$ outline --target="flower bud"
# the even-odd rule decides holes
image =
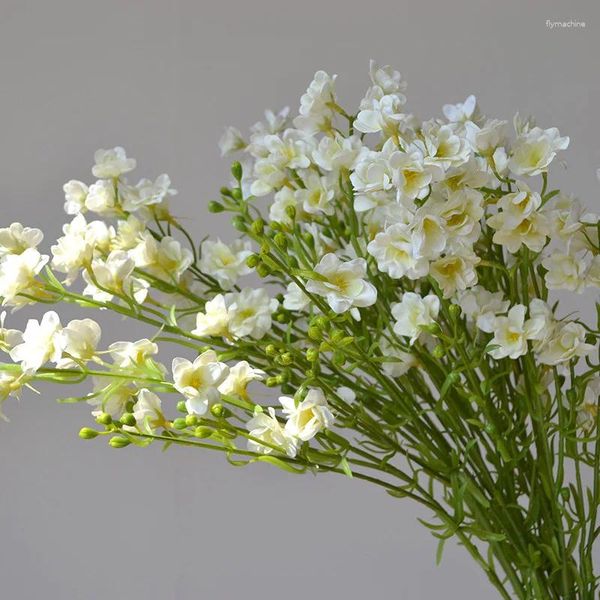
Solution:
[[[260,263],[260,257],[256,254],[252,254],[246,258],[246,265],[250,268],[252,269],[257,267]]]
[[[125,413],[121,416],[120,421],[123,425],[130,426],[134,426],[136,425],[136,421],[135,417],[132,413],[128,412],[126,413]]]
[[[244,218],[238,215],[239,216],[235,216],[232,220],[232,224],[235,229],[241,232],[245,232],[246,230],[246,224]]]
[[[225,414],[225,409],[223,405],[219,403],[218,403],[211,405],[210,411],[213,416],[217,418],[222,418]]]
[[[320,316],[315,319],[314,324],[318,327],[323,330],[327,330],[329,326],[329,322],[327,318],[323,316]]]
[[[314,244],[314,239],[313,235],[309,232],[304,232],[302,235],[303,239],[307,245],[308,244],[311,248]]]
[[[282,233],[277,233],[274,238],[274,241],[277,247],[281,249],[286,249],[287,247],[287,240],[286,236]]]
[[[441,329],[439,325],[436,323],[432,323],[421,327],[422,330],[427,332],[433,335],[437,335],[441,333]]]
[[[242,178],[243,172],[241,163],[238,161],[234,161],[231,166],[231,173],[235,180],[239,182]]]
[[[229,188],[225,187],[221,187],[220,190],[220,194],[223,196],[227,197],[231,197],[231,191]]]
[[[252,222],[251,229],[252,233],[259,236],[263,234],[264,230],[264,223],[263,219],[259,218]]]
[[[186,419],[187,418],[179,417],[173,420],[173,428],[180,430],[185,429],[187,425],[186,423]]]
[[[96,421],[100,424],[107,426],[111,424],[112,422],[112,418],[110,414],[106,413],[102,413],[96,417]]]
[[[192,414],[185,417],[185,422],[187,426],[192,427],[198,425],[198,417]]]
[[[131,441],[126,438],[122,436],[114,436],[116,437],[112,437],[109,441],[109,445],[113,448],[120,449],[120,448],[124,448],[130,445]]]
[[[346,361],[346,359],[345,354],[341,351],[335,351],[333,355],[332,361],[335,366],[342,367]]]
[[[296,216],[296,209],[295,207],[290,205],[285,208],[285,212],[288,217],[292,220],[294,220]]]
[[[199,426],[195,428],[194,432],[194,436],[202,439],[210,437],[212,435],[213,431],[210,427],[204,426]]]
[[[459,317],[461,313],[461,309],[459,305],[455,304],[451,304],[448,310],[452,319],[455,319]]]
[[[275,387],[280,384],[279,383],[277,377],[268,377],[265,381],[265,385],[268,387]]]
[[[278,355],[278,351],[275,345],[273,344],[268,344],[265,348],[265,353],[268,357],[272,358]]]
[[[319,358],[319,350],[311,347],[307,349],[306,354],[306,359],[310,362],[316,362]]]
[[[176,408],[178,412],[183,413],[187,413],[187,409],[185,401],[181,400],[182,401],[177,402]]]
[[[438,344],[434,348],[432,352],[432,356],[437,359],[442,359],[445,355],[445,350],[443,346]]]
[[[345,335],[343,331],[338,329],[336,329],[331,332],[330,337],[332,341],[333,342],[337,344],[337,343],[341,342]]]
[[[453,371],[449,373],[447,378],[448,382],[452,385],[454,385],[460,381],[460,373],[456,372],[457,371]]]
[[[210,201],[208,204],[208,208],[209,212],[214,213],[220,213],[224,211],[225,207],[220,203],[216,201]]]
[[[79,431],[79,437],[86,440],[96,438],[99,434],[100,433],[95,430],[91,428],[85,427]]]
[[[235,188],[231,190],[231,197],[238,201],[242,200],[243,198],[242,192],[240,188]]]
[[[262,278],[268,277],[270,274],[270,270],[263,262],[256,267],[256,271],[258,275]]]
[[[309,338],[317,341],[321,339],[322,335],[320,328],[319,328],[315,326],[311,326],[310,328],[309,326],[307,333]]]
[[[287,366],[292,364],[293,362],[293,356],[291,353],[287,352],[283,354],[282,354],[280,358],[280,361],[282,365],[286,365]]]

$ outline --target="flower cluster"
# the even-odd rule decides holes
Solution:
[[[245,134],[230,126],[220,141],[222,155],[235,155],[229,183],[207,209],[232,214],[233,239],[207,238],[197,245],[170,204],[176,193],[167,174],[129,183],[136,162],[120,147],[96,152],[92,184],[73,180],[64,185],[67,224],[48,254],[41,253],[42,231],[16,223],[0,230],[0,296],[5,307],[69,303],[135,320],[154,330],[149,339],[112,342],[102,349],[100,324],[86,317],[64,324],[53,309],[21,330],[0,327],[0,348],[11,360],[0,367],[0,402],[43,379],[75,383],[89,377],[94,390],[78,399],[90,403],[98,428],[84,427],[82,438],[108,436],[114,448],[160,442],[221,450],[234,465],[263,460],[290,471],[337,472],[375,483],[397,497],[412,497],[434,511],[440,521],[431,527],[442,541],[455,534],[485,568],[493,584],[504,593],[504,579],[494,572],[499,563],[518,597],[567,597],[569,590],[594,590],[597,582],[589,565],[600,493],[598,322],[593,326],[562,304],[566,292],[579,294],[600,289],[600,220],[573,197],[551,187],[550,174],[569,145],[569,138],[517,115],[511,122],[486,116],[474,97],[441,107],[441,116],[422,121],[407,110],[406,84],[397,70],[370,62],[370,85],[356,109],[348,112],[338,99],[335,76],[319,70],[300,99],[299,113],[270,111]],[[188,355],[173,358],[170,370],[158,360],[159,350],[172,343]],[[591,469],[593,488],[583,490],[581,466]],[[575,464],[576,481],[566,482],[566,460]],[[491,543],[488,560],[479,555],[479,542]],[[581,548],[579,563],[570,555],[576,544]],[[270,388],[282,391],[274,405]]]

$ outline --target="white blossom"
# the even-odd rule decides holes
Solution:
[[[101,335],[101,329],[98,323],[91,319],[88,318],[80,320],[72,320],[64,327],[60,333],[62,339],[60,343],[64,355],[56,365],[60,368],[68,368],[77,366],[78,362],[86,362],[97,358],[97,347],[99,343]]]
[[[492,333],[494,328],[496,316],[508,311],[510,305],[509,301],[504,299],[502,292],[491,292],[481,286],[475,286],[466,290],[459,294],[457,303],[469,321],[474,322],[478,328],[487,333]]]
[[[272,313],[278,308],[278,301],[271,298],[265,289],[244,288],[239,292],[225,294],[225,300],[227,307],[229,319],[228,329],[234,337],[250,337],[256,339],[262,338],[271,327],[272,319]]]
[[[512,148],[509,162],[509,166],[512,172],[517,175],[535,176],[545,172],[559,150],[565,150],[569,144],[569,137],[561,137],[558,128],[552,128],[545,130],[535,127],[520,134]]]
[[[21,254],[26,250],[30,248],[36,248],[41,242],[43,238],[43,232],[36,228],[25,227],[20,223],[16,222],[5,228],[0,228],[0,258],[8,255]]]
[[[124,369],[144,366],[147,360],[158,352],[158,345],[145,338],[134,342],[124,341],[114,342],[108,347],[108,351],[116,366]]]
[[[18,296],[21,294],[34,294],[37,286],[36,278],[48,261],[48,256],[42,255],[34,248],[28,248],[20,254],[11,254],[6,256],[0,263],[0,295],[3,305],[21,306],[32,302],[23,296]]]
[[[133,413],[137,423],[137,427],[143,432],[152,435],[157,428],[166,426],[166,422],[162,410],[162,403],[160,399],[156,394],[145,388],[139,390],[137,401],[134,406]]]
[[[284,295],[283,306],[286,310],[297,311],[302,311],[310,305],[310,299],[300,287],[299,285],[294,282],[288,284],[286,292]]]
[[[109,180],[100,180],[90,186],[86,197],[85,204],[86,208],[91,211],[99,214],[108,215],[113,214],[117,200],[114,183]]]
[[[303,400],[297,403],[294,398],[283,396],[278,399],[283,407],[283,412],[287,420],[285,430],[290,436],[295,437],[302,441],[307,441],[311,439],[321,430],[331,427],[334,421],[334,417],[329,407],[324,394],[321,389],[311,388],[308,392]]]
[[[201,256],[199,264],[201,270],[205,273],[217,279],[220,287],[226,290],[231,289],[240,277],[248,274],[252,271],[246,264],[246,259],[252,254],[251,243],[240,239],[234,241],[228,245],[217,239],[216,241],[208,240],[204,241],[201,246]]]
[[[125,151],[122,147],[114,147],[116,148],[106,150],[102,149],[97,150],[94,156],[95,164],[92,168],[92,172],[94,176],[100,179],[104,179],[117,178],[126,173],[131,171],[136,167],[136,163],[135,159],[127,158]]]
[[[527,353],[528,347],[527,340],[534,340],[543,334],[543,323],[536,319],[525,320],[527,309],[524,305],[518,304],[510,308],[507,316],[501,316],[497,317],[494,323],[494,337],[490,343],[492,347],[489,351],[489,354],[496,359],[507,357],[515,359]]]
[[[296,438],[288,434],[277,419],[273,408],[269,406],[268,415],[261,411],[257,411],[251,419],[247,422],[246,427],[250,434],[254,439],[249,439],[247,443],[249,450],[263,454],[270,454],[277,449],[291,458],[296,457],[298,444]]]
[[[225,363],[219,361],[216,353],[212,350],[207,350],[200,355],[192,362],[186,359],[177,357],[172,360],[172,369],[174,386],[186,399],[186,408],[189,414],[204,415],[208,410],[209,405],[219,400],[220,394],[218,388],[228,376],[229,368]]]
[[[225,130],[218,143],[221,152],[221,156],[228,156],[240,150],[243,150],[247,145],[240,131],[236,127],[229,126]]]
[[[204,311],[196,314],[196,327],[192,331],[193,334],[199,336],[226,336],[229,332],[229,313],[223,294],[219,294],[205,304]]]
[[[218,388],[221,393],[227,395],[237,395],[246,398],[247,394],[246,388],[249,383],[253,381],[259,381],[263,380],[266,374],[263,370],[254,368],[246,361],[241,361],[229,369],[228,375]]]
[[[86,211],[86,201],[89,190],[88,186],[83,182],[76,180],[71,180],[64,184],[63,189],[65,196],[64,211],[70,215],[76,215]]]
[[[339,259],[335,254],[329,253],[324,256],[314,270],[319,277],[309,281],[306,286],[307,291],[324,297],[333,311],[339,314],[354,308],[371,306],[376,302],[377,292],[374,286],[369,282],[365,280],[366,274],[366,260],[359,258],[344,262]]]
[[[581,324],[573,322],[568,322],[564,323],[560,323],[555,329],[549,340],[545,343],[538,355],[538,359],[542,364],[555,365],[586,355],[595,350],[595,346],[585,342],[585,337],[586,333],[584,328]]]
[[[435,324],[439,312],[440,304],[439,298],[432,294],[422,297],[418,294],[413,292],[404,293],[400,302],[392,305],[392,315],[396,321],[393,328],[394,332],[398,335],[406,336],[410,338],[410,346],[415,343],[423,329]]]
[[[41,320],[29,319],[22,336],[22,342],[10,350],[10,356],[13,361],[20,363],[23,371],[28,374],[33,374],[48,361],[59,362],[64,346],[64,338],[60,335],[62,328],[58,314],[52,310],[44,314]]]

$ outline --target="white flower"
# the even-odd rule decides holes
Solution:
[[[560,137],[559,129],[555,128],[544,130],[538,127],[534,128],[520,134],[512,148],[509,164],[511,171],[517,175],[535,176],[545,172],[559,150],[565,150],[569,144],[569,137]]]
[[[328,406],[324,393],[320,389],[312,388],[308,392],[303,400],[297,404],[294,398],[283,396],[278,399],[283,407],[283,412],[287,420],[285,430],[290,436],[295,437],[302,441],[307,441],[313,438],[317,433],[323,429],[329,428],[333,423],[334,417]]]
[[[20,254],[15,254],[7,255],[0,263],[0,295],[3,305],[21,306],[29,303],[32,301],[18,294],[33,294],[38,283],[35,279],[36,277],[48,261],[48,256],[42,255],[34,248],[28,248]]]
[[[386,360],[381,363],[382,370],[389,376],[395,378],[400,377],[407,373],[410,369],[419,366],[417,358],[411,353],[403,351],[391,345],[387,340],[383,339],[380,344],[380,348],[382,355]]]
[[[255,339],[260,339],[270,330],[272,322],[272,313],[278,308],[278,300],[270,298],[267,291],[263,289],[244,288],[238,293],[229,293],[225,297],[229,318],[229,332],[236,337],[251,337]]]
[[[433,207],[438,215],[443,219],[444,224],[444,228],[453,238],[457,238],[461,242],[474,243],[479,237],[481,230],[480,221],[484,215],[483,200],[482,194],[476,190],[465,188],[458,191],[451,193],[445,201],[438,201],[434,203]]]
[[[425,157],[425,164],[426,164],[446,170],[453,166],[457,166],[463,164],[470,158],[471,152],[470,145],[465,138],[457,134],[454,126],[450,125],[441,125],[433,120],[423,124],[423,141],[417,140],[414,145],[421,149]]]
[[[547,271],[544,278],[548,289],[563,289],[582,293],[587,285],[586,277],[592,261],[592,255],[584,249],[576,253],[564,253],[554,251],[542,261],[542,265]]]
[[[90,186],[86,197],[85,204],[86,208],[91,211],[100,214],[108,215],[112,214],[116,204],[117,199],[113,182],[109,180],[100,180]]]
[[[9,329],[5,327],[6,311],[2,311],[0,314],[0,350],[7,352],[11,350],[15,345],[22,343],[23,340],[21,331],[14,329]]]
[[[48,361],[58,362],[61,357],[64,341],[60,334],[62,328],[58,314],[53,311],[46,312],[41,320],[29,319],[22,337],[23,341],[10,351],[11,358],[16,362],[20,362],[22,370],[28,374],[33,374]]]
[[[60,344],[63,350],[64,355],[56,365],[60,368],[68,368],[77,366],[78,361],[86,362],[95,359],[97,355],[96,350],[100,340],[101,334],[101,329],[97,322],[88,318],[81,320],[72,320],[64,327],[60,333],[62,340]]]
[[[310,166],[311,145],[307,139],[300,136],[299,132],[292,130],[286,130],[282,136],[274,135],[266,135],[263,141],[267,155],[255,162],[254,167],[255,180],[251,186],[251,193],[256,196],[264,196],[279,188],[285,184],[289,176],[288,169],[304,169]]]
[[[552,335],[540,351],[538,355],[538,359],[542,364],[555,365],[586,355],[595,350],[595,346],[585,342],[586,331],[581,324],[573,322],[568,322],[557,325]]]
[[[294,281],[287,285],[287,290],[284,295],[283,306],[286,310],[297,311],[303,311],[310,303],[310,299],[304,292]]]
[[[583,400],[578,407],[577,421],[579,425],[584,431],[589,433],[596,427],[598,416],[598,409],[600,393],[600,376],[596,375],[587,382],[584,394]]]
[[[177,357],[172,360],[172,367],[174,386],[186,399],[186,408],[189,414],[204,415],[207,411],[210,404],[219,400],[220,396],[218,388],[226,378],[229,372],[229,368],[226,364],[219,361],[216,353],[212,350],[207,350],[200,355],[192,362],[183,358]]]
[[[329,253],[324,256],[314,270],[320,277],[309,281],[306,286],[307,292],[317,294],[326,298],[327,302],[333,311],[339,314],[356,307],[367,307],[373,305],[377,298],[377,291],[373,285],[364,279],[366,275],[366,261],[360,258],[344,262],[339,259],[335,254]],[[354,317],[358,316],[355,310]]]
[[[357,136],[344,137],[336,131],[333,135],[323,137],[315,149],[312,154],[314,162],[322,169],[326,171],[336,171],[342,168],[352,169],[362,147],[362,144]]]
[[[221,156],[227,156],[245,148],[247,144],[246,144],[240,131],[236,128],[232,126],[228,126],[219,140],[218,144],[221,152]]]
[[[136,167],[136,163],[135,159],[127,158],[125,151],[122,147],[117,147],[107,150],[101,149],[97,150],[94,155],[95,164],[92,168],[92,172],[94,176],[100,179],[104,179],[117,178],[126,173],[131,171]]]
[[[423,198],[428,194],[430,184],[432,183],[434,170],[432,168],[425,165],[423,153],[416,149],[410,149],[408,152],[396,151],[391,154],[389,158],[389,167],[392,173],[392,180],[397,192],[397,199],[409,206],[414,200]]]
[[[135,265],[134,260],[124,251],[112,251],[105,260],[95,258],[90,265],[91,274],[87,271],[83,272],[83,277],[88,285],[83,291],[83,295],[88,295],[97,301],[106,302],[111,301],[115,293],[133,298],[138,303],[143,303],[147,295],[148,283],[144,280],[132,276]]]
[[[193,262],[193,255],[190,249],[182,247],[181,242],[170,236],[164,236],[158,241],[148,232],[144,232],[138,245],[129,252],[129,256],[135,261],[135,266],[145,268],[157,277],[178,281]]]
[[[357,212],[363,212],[391,200],[390,190],[392,189],[392,173],[386,156],[379,152],[367,151],[358,158],[354,171],[349,176],[355,192],[354,207]]]
[[[89,189],[85,183],[77,180],[71,180],[64,184],[63,189],[65,196],[64,211],[70,215],[76,215],[86,211],[86,201]]]
[[[138,389],[130,385],[124,384],[114,385],[114,383],[107,386],[100,378],[96,378],[94,388],[95,394],[87,400],[87,404],[93,407],[92,416],[97,417],[104,413],[110,414],[113,419],[119,419],[126,411],[128,403],[132,401],[138,392]]]
[[[335,102],[335,97],[334,86],[336,75],[331,76],[322,70],[315,73],[314,77],[305,93],[300,100],[299,116],[293,121],[296,127],[309,133],[315,133],[319,131],[328,130],[331,126],[331,120],[333,116],[333,111],[330,105]]]
[[[246,386],[252,381],[262,381],[266,375],[264,371],[251,367],[247,361],[241,361],[229,369],[229,373],[227,377],[219,387],[219,391],[223,394],[228,395],[236,395],[247,398]]]
[[[543,333],[543,324],[542,320],[536,319],[525,320],[527,308],[523,305],[517,304],[510,309],[507,316],[501,316],[496,318],[494,325],[494,337],[490,343],[491,346],[498,346],[489,350],[489,354],[496,359],[507,357],[515,359],[527,353],[528,348],[527,341],[538,339]]]
[[[385,137],[390,138],[398,135],[406,116],[402,112],[403,98],[395,94],[381,96],[380,98],[374,97],[364,101],[361,105],[361,109],[354,122],[354,128],[362,133],[372,133],[383,132]]]
[[[414,217],[412,238],[413,242],[413,252],[416,257],[422,257],[432,259],[438,258],[444,250],[446,246],[448,236],[442,219],[437,215],[430,212],[428,206],[425,205],[418,209]]]
[[[297,190],[295,194],[298,201],[302,206],[305,212],[309,214],[321,214],[332,215],[334,212],[333,202],[335,194],[333,187],[333,182],[327,177],[320,177],[317,173],[310,171],[303,178],[305,184],[305,188]]]
[[[506,121],[491,119],[485,123],[482,127],[480,127],[471,122],[467,124],[466,132],[467,136],[476,152],[483,156],[490,157],[494,154],[497,149],[505,143],[506,137],[505,133],[506,127]]]
[[[301,218],[303,213],[301,206],[298,206],[298,199],[294,190],[287,186],[285,186],[274,194],[274,200],[270,207],[269,214],[269,220],[276,222],[288,224],[292,222],[292,220],[285,210],[291,206],[296,210],[296,218]]]
[[[223,294],[218,294],[211,300],[205,303],[204,313],[200,312],[196,315],[196,328],[191,332],[195,335],[200,336],[224,336],[228,334],[229,330],[229,315]]]
[[[381,67],[375,61],[371,59],[369,65],[369,72],[372,83],[379,88],[384,95],[391,94],[396,94],[403,103],[407,100],[402,93],[406,90],[406,82],[402,80],[401,74],[388,65]]]
[[[290,125],[289,118],[289,107],[285,107],[277,113],[271,110],[265,110],[265,121],[260,121],[254,124],[250,129],[251,133],[250,142],[247,149],[250,154],[255,157],[265,157],[268,153],[264,141],[266,136],[278,134],[284,131]]]
[[[138,428],[144,433],[151,434],[158,428],[166,425],[165,417],[162,412],[162,404],[160,399],[156,394],[143,387],[138,394],[137,401],[134,406],[133,414],[136,420]]]
[[[477,98],[473,95],[469,95],[464,102],[455,104],[447,104],[443,106],[443,113],[447,120],[452,123],[463,123],[467,121],[476,121],[479,115],[479,110],[477,104]]]
[[[263,412],[256,411],[252,419],[250,419],[246,425],[250,435],[256,440],[249,439],[247,443],[249,450],[263,454],[271,454],[276,448],[286,454],[291,458],[295,457],[297,453],[297,440],[285,432],[283,428],[277,419],[273,408],[269,406],[268,415]]]
[[[171,188],[171,180],[167,174],[162,174],[153,182],[147,179],[143,179],[138,182],[135,187],[123,185],[120,190],[122,203],[122,207],[125,211],[134,212],[143,207],[159,204],[168,198],[177,194],[176,190]]]
[[[20,223],[16,222],[5,228],[0,228],[0,257],[13,254],[20,254],[29,248],[36,248],[43,239],[43,235],[42,231],[36,228],[25,227]]]
[[[112,343],[107,349],[116,366],[120,368],[128,368],[144,366],[145,363],[150,357],[158,352],[158,346],[153,342],[145,338],[134,342],[122,341]]]
[[[403,336],[410,337],[410,345],[414,344],[423,329],[434,324],[439,312],[440,304],[439,298],[431,293],[423,298],[419,294],[412,292],[404,293],[400,302],[392,305],[392,316],[397,320],[393,328],[395,333]]]
[[[201,246],[201,257],[199,263],[200,269],[205,273],[217,279],[220,287],[226,290],[231,289],[235,284],[240,276],[249,274],[251,270],[246,264],[246,259],[252,254],[251,243],[250,241],[238,239],[228,245],[217,239],[216,241],[208,240],[204,241]]]
[[[393,278],[399,278],[406,276],[413,280],[427,275],[429,268],[429,262],[426,258],[415,255],[412,233],[409,226],[403,223],[395,223],[376,235],[373,241],[368,244],[367,250],[377,261],[378,269]]]
[[[477,283],[478,279],[477,273],[475,267],[480,262],[480,258],[471,252],[464,252],[459,254],[447,255],[431,263],[430,268],[430,273],[440,287],[445,299],[453,296],[456,291],[462,291],[473,286]]]
[[[478,328],[487,333],[492,333],[495,323],[496,316],[506,312],[510,306],[510,302],[504,299],[502,292],[491,292],[480,286],[475,286],[470,289],[464,291],[458,297],[458,304],[468,320],[474,322]]]

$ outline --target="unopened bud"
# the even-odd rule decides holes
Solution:
[[[277,233],[274,238],[275,243],[278,248],[283,249],[287,248],[287,239],[284,233]]]
[[[290,205],[285,208],[285,212],[288,217],[292,220],[294,220],[296,216],[296,209],[295,207]]]
[[[208,204],[208,208],[209,212],[214,213],[220,213],[224,211],[225,207],[220,203],[216,201],[210,201]]]
[[[275,387],[280,384],[279,383],[277,377],[268,377],[265,381],[265,385],[268,387]]]
[[[93,428],[83,427],[79,432],[79,437],[86,440],[96,438],[99,434],[96,430],[92,429]]]
[[[173,420],[173,428],[179,430],[185,429],[187,425],[186,422],[186,418],[180,417]]]
[[[256,267],[256,271],[258,275],[262,278],[268,277],[271,273],[268,267],[263,263],[261,263]]]
[[[238,182],[241,181],[243,173],[242,166],[239,161],[234,161],[231,166],[231,173],[232,175]]]
[[[278,355],[278,351],[275,345],[273,344],[268,344],[265,348],[265,353],[267,356],[272,358]]]
[[[454,319],[458,318],[459,317],[461,313],[461,309],[459,305],[455,304],[451,304],[448,310],[449,310],[450,316]]]
[[[235,188],[231,190],[231,195],[235,200],[239,201],[243,199],[243,197],[242,192],[240,188]]]
[[[250,254],[246,259],[246,265],[250,268],[252,269],[257,267],[260,263],[260,257],[256,254]]]
[[[112,447],[117,449],[124,448],[130,445],[131,441],[124,437],[120,436],[115,436],[110,439],[109,444]]]
[[[136,422],[135,416],[132,413],[129,412],[125,413],[121,416],[120,421],[123,425],[130,426],[135,426]]]
[[[346,361],[346,358],[344,353],[340,351],[336,351],[333,355],[332,361],[335,366],[342,367]]]
[[[293,362],[293,356],[291,353],[287,352],[283,354],[282,354],[280,358],[280,361],[282,365],[291,365]]]
[[[308,333],[308,337],[313,340],[320,340],[322,336],[321,329],[315,326],[311,326],[310,328],[309,326],[307,333]]]
[[[241,232],[245,232],[247,228],[246,225],[244,218],[238,215],[239,216],[235,216],[232,220],[232,224],[235,229]]]
[[[439,345],[435,346],[432,352],[432,356],[437,359],[442,359],[445,355],[445,350],[443,346],[442,345]]]
[[[213,431],[210,427],[204,426],[198,426],[194,431],[194,436],[200,438],[207,438],[211,436]]]
[[[211,405],[210,411],[213,416],[217,418],[223,417],[225,413],[225,409],[223,405],[219,403],[218,403]]]
[[[183,413],[187,413],[187,411],[186,402],[182,400],[178,402],[177,403],[176,408],[178,412]]]
[[[112,422],[112,418],[110,414],[106,413],[102,413],[96,417],[96,421],[100,424],[107,426],[111,424]]]
[[[264,222],[260,217],[252,222],[251,229],[252,232],[256,235],[262,235],[264,231]]]
[[[343,331],[338,329],[336,329],[331,332],[330,337],[332,341],[332,342],[337,343],[341,342],[345,335]]]
[[[310,362],[314,362],[318,360],[319,358],[319,352],[320,351],[315,348],[308,348],[306,352],[306,359]]]
[[[187,426],[192,427],[196,426],[198,423],[198,417],[195,415],[191,414],[185,417],[185,422]]]

